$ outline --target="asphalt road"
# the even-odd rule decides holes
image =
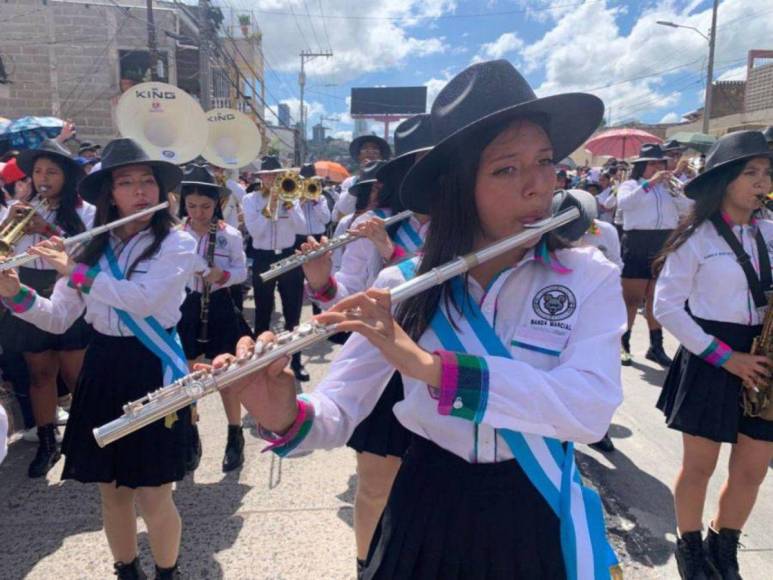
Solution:
[[[353,453],[347,449],[316,452],[300,458],[284,460],[260,452],[264,443],[248,430],[246,448],[247,462],[241,471],[225,475],[219,470],[226,434],[224,414],[218,396],[200,402],[204,457],[195,475],[178,484],[175,497],[183,519],[182,571],[185,578],[270,579],[355,579],[354,541],[351,529],[353,492],[355,483]],[[600,488],[607,509],[610,534],[623,563],[626,579],[678,578],[672,554],[675,540],[671,485],[681,459],[680,435],[667,429],[654,406],[664,374],[642,357],[647,345],[643,320],[639,320],[632,341],[637,364],[624,370],[625,401],[615,417],[611,432],[618,450],[606,456],[580,445],[577,458],[587,478]],[[59,481],[61,461],[45,480],[27,480],[26,467],[35,452],[34,444],[15,442],[0,470],[0,579],[96,579],[112,577],[112,562],[101,527],[98,495],[95,486]],[[773,539],[769,531],[773,515],[773,489],[767,480],[742,539],[744,546],[740,559],[745,578],[753,580],[771,578],[773,567]],[[315,384],[323,375],[333,355],[333,346],[325,343],[310,354],[307,365]],[[714,507],[725,470],[727,449],[711,487],[708,505]],[[145,533],[141,523],[140,551],[145,570],[153,569]],[[673,341],[666,341],[670,353],[676,349]]]

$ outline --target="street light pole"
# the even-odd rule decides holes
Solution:
[[[714,61],[715,47],[717,32],[717,13],[719,0],[714,0],[713,4],[712,23],[709,33],[709,56],[707,68],[707,83],[705,95],[703,120],[702,127],[702,132],[709,135],[709,128],[712,102]]]

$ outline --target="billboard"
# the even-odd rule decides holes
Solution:
[[[427,91],[427,86],[415,86],[413,87],[354,88],[351,89],[351,105],[350,114],[354,117],[358,116],[411,115],[426,113]]]

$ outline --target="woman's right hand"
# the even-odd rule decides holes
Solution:
[[[760,388],[765,386],[770,379],[770,362],[768,357],[733,351],[729,359],[724,363],[723,368],[732,374],[740,378],[745,388]]]
[[[17,273],[15,269],[9,269],[4,271],[0,272],[0,296],[7,298],[15,296],[20,290],[21,284]]]
[[[319,257],[305,262],[302,266],[304,274],[312,290],[317,291],[325,287],[330,277],[332,270],[332,253],[328,251]],[[305,253],[316,249],[328,242],[328,238],[322,235],[321,243],[316,241],[313,237],[309,236],[306,242],[302,243],[300,247],[300,252]]]
[[[246,409],[264,429],[280,435],[286,432],[293,424],[297,415],[296,393],[293,373],[287,367],[290,357],[282,357],[268,366],[228,387],[234,393],[238,395],[242,404]],[[245,336],[238,341],[236,349],[236,357],[241,358],[247,355],[256,343],[251,337]],[[224,354],[213,359],[213,368],[226,366],[235,359],[234,355]],[[264,332],[258,338],[258,343],[270,344],[275,338],[272,332]]]

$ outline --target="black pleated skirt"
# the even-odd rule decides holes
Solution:
[[[654,278],[651,267],[652,262],[659,253],[673,230],[629,230],[624,232],[621,241],[621,253],[624,266],[622,273],[622,278],[641,279],[650,279]]]
[[[741,395],[743,387],[740,378],[721,368],[717,368],[680,346],[668,373],[657,406],[665,415],[667,425],[673,429],[719,442],[736,443],[738,432],[757,440],[773,441],[773,422],[744,416],[741,407]],[[749,326],[694,318],[704,331],[728,344],[734,351],[749,352],[754,338],[760,333],[761,326]]]
[[[181,480],[185,474],[185,454],[188,432],[185,426],[190,423],[190,408],[176,412],[176,421],[161,419],[103,448],[96,444],[92,429],[119,417],[125,403],[138,399],[161,386],[163,382],[161,361],[134,337],[111,337],[96,333],[87,351],[72,405],[62,447],[66,458],[62,478],[85,482],[116,482],[116,486],[137,487],[150,487]]]
[[[394,405],[403,400],[404,396],[402,378],[399,373],[395,371],[372,412],[357,426],[346,445],[358,452],[366,452],[382,456],[391,456],[402,457],[411,442],[412,435],[395,417],[393,411]]]
[[[0,327],[0,338],[4,351],[38,353],[48,351],[59,351],[80,350],[86,348],[93,334],[92,327],[85,321],[84,316],[79,317],[64,334],[55,334],[47,332],[15,316],[9,316],[5,316]],[[32,288],[40,295],[44,297],[50,297],[57,277],[57,272],[53,270],[40,270],[23,267],[19,269],[20,282]]]
[[[361,580],[518,580],[525,579],[546,580],[566,578],[560,541],[560,521],[514,460],[491,464],[470,464],[453,454],[416,435],[407,451],[371,545],[367,563],[361,576]]]
[[[243,335],[251,335],[251,331],[244,320],[243,316],[234,303],[230,289],[226,288],[217,291],[210,294],[207,337],[208,341],[204,343],[198,341],[201,328],[201,292],[189,292],[181,307],[182,317],[177,327],[186,357],[191,361],[203,354],[207,358],[211,359],[221,353],[234,353],[237,341]]]

